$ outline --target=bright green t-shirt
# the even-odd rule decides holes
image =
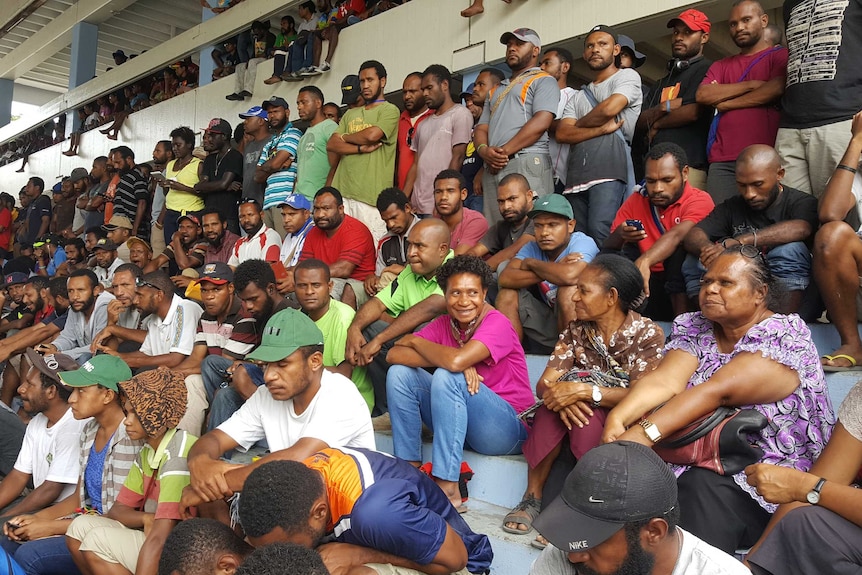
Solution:
[[[324,349],[323,360],[324,366],[334,367],[342,363],[345,359],[347,330],[355,315],[355,311],[348,305],[332,299],[328,312],[315,323],[324,336]],[[370,377],[367,373],[366,368],[356,366],[353,370],[351,378],[368,406],[369,412],[374,408],[374,393]]]
[[[330,137],[338,128],[338,124],[328,118],[316,125],[308,128],[299,141],[297,149],[297,175],[295,187],[295,191],[301,194],[311,201],[318,190],[325,186],[326,179],[329,173],[330,167],[326,146]]]
[[[340,159],[332,184],[336,188],[342,193],[343,197],[356,200],[372,206],[376,205],[377,198],[382,190],[392,186],[395,168],[396,147],[400,112],[396,106],[387,101],[371,109],[361,107],[348,110],[341,119],[337,130],[339,134],[353,134],[373,126],[379,127],[384,132],[383,145],[373,152],[365,154],[348,154]]]
[[[429,279],[416,275],[408,264],[392,282],[375,295],[385,306],[389,314],[396,317],[409,308],[419,303],[433,294],[444,295],[437,282],[436,276]],[[443,263],[454,257],[454,252],[450,250]]]

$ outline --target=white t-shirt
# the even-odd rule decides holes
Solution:
[[[851,188],[856,204],[856,212],[862,221],[862,175],[858,171],[854,176]],[[858,232],[862,232],[862,226],[856,231]],[[859,169],[862,169],[862,164],[860,164]]]
[[[217,427],[236,441],[242,449],[246,450],[265,437],[271,452],[289,448],[302,438],[309,437],[321,440],[331,447],[355,447],[376,449],[373,430],[367,405],[352,381],[342,375],[323,370],[320,389],[302,415],[296,415],[292,400],[281,401],[273,399],[266,386],[261,386],[232,417]]]
[[[549,139],[549,148],[552,164],[554,171],[554,177],[565,184],[568,162],[568,157],[570,148],[570,144],[559,144],[554,137]],[[567,87],[560,90],[560,100],[557,113],[555,119],[558,120],[562,118],[566,106],[575,95],[577,91],[573,88]]]
[[[694,535],[679,528],[679,532],[683,537],[682,547],[672,575],[751,575],[751,571],[735,558],[708,544]],[[576,566],[568,560],[567,553],[549,544],[531,566],[530,575],[577,575]]]
[[[142,353],[152,356],[162,355],[170,353],[179,353],[185,355],[190,355],[194,346],[198,322],[204,310],[196,303],[173,294],[170,308],[164,320],[159,317],[157,313],[151,314],[143,320],[141,328],[148,332],[140,349]]]
[[[66,484],[56,501],[60,501],[74,492],[80,475],[80,434],[90,419],[78,420],[74,418],[70,408],[50,429],[47,417],[41,413],[34,416],[27,427],[20,452],[14,468],[23,473],[32,475],[33,484],[37,488],[46,481]]]

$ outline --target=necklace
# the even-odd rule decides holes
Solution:
[[[454,339],[458,342],[459,347],[463,347],[470,339],[478,327],[478,322],[481,312],[467,324],[467,326],[463,331],[458,325],[456,321],[450,316],[450,325]]]

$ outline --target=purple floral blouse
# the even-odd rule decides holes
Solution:
[[[736,355],[743,352],[755,353],[789,367],[799,374],[799,386],[787,397],[774,403],[737,406],[756,409],[770,420],[764,431],[750,438],[765,452],[761,462],[786,466],[807,472],[827,443],[836,420],[828,393],[824,372],[808,327],[797,314],[776,314],[753,326],[736,344],[732,352],[726,354],[719,352],[713,330],[713,323],[697,312],[679,315],[673,323],[670,340],[665,347],[666,352],[675,349],[689,353],[699,360],[698,368],[688,383],[689,388],[705,382]],[[734,481],[767,511],[773,512],[778,506],[767,502],[747,483],[744,471],[734,475]],[[677,476],[686,471],[688,467],[672,466]]]

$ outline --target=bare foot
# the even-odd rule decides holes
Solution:
[[[463,504],[458,484],[458,482],[446,481],[432,476],[433,479],[442,490],[455,508],[459,509]]]
[[[117,140],[118,138],[117,132],[113,134],[107,134],[106,137],[111,140]]]
[[[77,152],[73,150],[69,150],[62,152],[63,155],[68,156],[73,156],[77,155]]]
[[[479,14],[484,13],[483,0],[474,0],[472,4],[466,9],[461,11],[460,14],[463,17],[468,18]]]
[[[107,128],[105,129],[101,129],[98,131],[104,134],[108,134],[111,130],[111,128]]]

